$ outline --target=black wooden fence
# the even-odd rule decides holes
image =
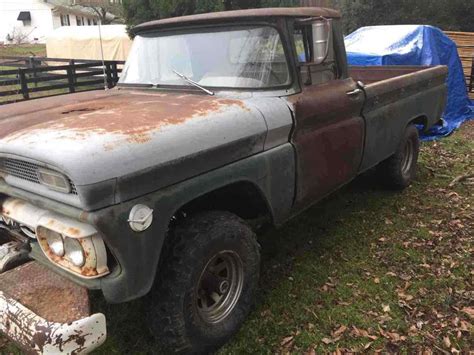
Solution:
[[[36,57],[0,57],[0,104],[12,103],[36,98],[70,93],[108,88],[115,86],[118,81],[124,61],[110,61],[82,60],[76,60]]]
[[[469,56],[463,55],[460,56],[462,61],[470,61],[470,69],[467,70],[466,75],[466,80],[467,86],[469,93],[474,94],[474,45],[462,45],[457,47],[460,49],[469,50],[473,53]]]

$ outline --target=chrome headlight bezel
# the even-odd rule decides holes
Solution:
[[[64,215],[35,206],[26,201],[10,197],[0,198],[0,216],[6,225],[18,225],[26,231],[24,234],[33,240],[37,240],[39,246],[45,255],[52,263],[65,270],[81,278],[88,279],[95,279],[105,276],[110,273],[108,266],[108,252],[101,235],[93,225]],[[70,239],[75,240],[76,247],[80,245],[85,261],[75,265],[71,257],[67,257],[66,242]],[[63,240],[64,254],[60,251],[61,247],[56,248],[56,253],[52,249],[51,245],[54,241],[58,243]]]
[[[64,255],[60,256],[53,252],[48,241],[52,233],[57,234],[57,232],[44,226],[38,226],[36,230],[36,234],[39,245],[48,259],[55,264],[64,269],[82,278],[91,279],[102,277],[109,273],[107,262],[107,253],[105,245],[101,237],[97,234],[83,238],[76,238],[62,234],[61,235],[64,242]],[[83,261],[79,262],[75,262],[72,253],[82,253]],[[73,244],[75,249],[73,250]]]

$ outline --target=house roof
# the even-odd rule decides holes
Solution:
[[[332,9],[316,7],[296,7],[292,8],[266,8],[228,11],[208,13],[157,20],[148,22],[138,25],[133,28],[133,32],[137,32],[148,29],[170,27],[179,25],[201,23],[210,22],[229,21],[241,19],[273,17],[317,17],[321,16],[331,18],[339,18],[341,14],[337,11]]]
[[[58,0],[45,0],[46,3],[53,7],[54,10],[68,14],[72,14],[82,16],[94,17],[96,18],[98,17],[96,13],[91,9],[83,6],[78,5],[70,6],[66,4],[69,2]]]

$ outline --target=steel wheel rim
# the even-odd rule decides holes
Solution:
[[[402,174],[406,176],[410,173],[413,161],[413,142],[410,140],[408,140],[405,145],[404,150],[404,154],[402,162]]]
[[[242,291],[244,276],[243,264],[238,254],[232,251],[222,251],[211,258],[204,268],[200,276],[195,294],[195,304],[199,314],[204,321],[211,324],[219,323],[229,316],[235,307],[240,297]]]

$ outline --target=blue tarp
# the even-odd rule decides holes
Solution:
[[[447,81],[448,91],[447,107],[443,115],[444,126],[433,129],[429,136],[423,138],[429,140],[448,135],[460,126],[464,121],[474,118],[474,102],[470,100],[467,91],[462,65],[457,51],[456,44],[439,29],[431,26],[419,25],[400,25],[396,26],[383,26],[363,27],[349,35],[345,39],[349,65],[373,66],[388,65],[448,65],[449,73]]]

